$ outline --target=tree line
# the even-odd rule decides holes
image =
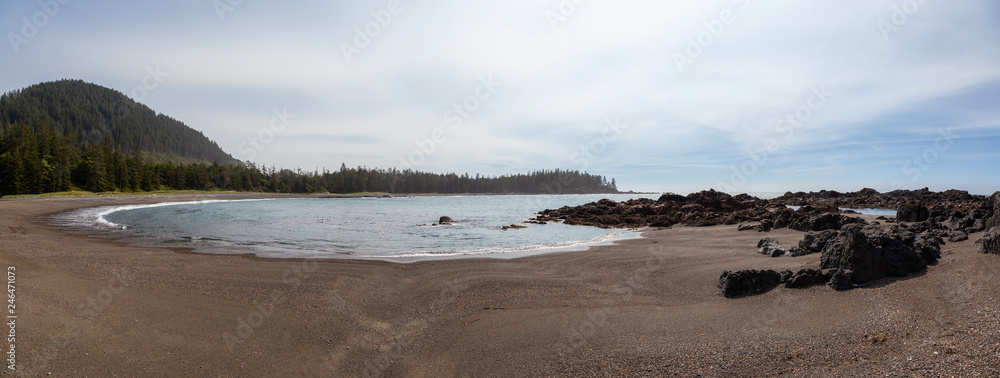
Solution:
[[[613,178],[609,183],[604,176],[565,170],[543,170],[523,174],[494,176],[442,174],[408,170],[368,168],[364,167],[348,168],[343,163],[338,170],[305,171],[259,166],[249,161],[230,164],[195,162],[156,161],[137,148],[127,152],[108,136],[98,143],[79,144],[73,136],[64,135],[42,120],[33,128],[22,122],[11,124],[0,123],[0,195],[33,194],[81,189],[93,192],[123,191],[128,192],[163,190],[229,190],[254,192],[305,193],[327,192],[332,193],[381,192],[396,193],[512,193],[535,194],[616,193],[617,186]]]

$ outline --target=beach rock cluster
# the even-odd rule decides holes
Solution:
[[[819,269],[806,268],[795,272],[786,269],[780,272],[772,270],[754,270],[724,271],[721,275],[717,286],[726,298],[736,298],[765,293],[783,284],[787,288],[803,288],[822,284],[826,284],[837,290],[851,290],[855,285],[850,281],[849,272],[838,270],[831,270],[825,273]]]
[[[886,277],[903,277],[926,269],[928,264],[935,264],[940,257],[940,246],[942,242],[940,238],[930,233],[915,234],[904,227],[899,225],[884,226],[880,225],[848,225],[836,236],[828,240],[823,248],[821,258],[821,268],[850,271],[851,280],[855,285]]]
[[[724,224],[736,224],[751,220],[759,221],[768,215],[769,202],[744,194],[736,196],[710,190],[682,196],[670,193],[662,195],[658,200],[646,199],[634,199],[622,202],[605,199],[579,206],[544,210],[531,220],[548,222],[559,221],[573,225],[586,225],[606,228],[617,227],[625,228],[652,227],[668,227],[678,224],[693,226],[708,226]]]
[[[781,284],[789,288],[805,287],[824,283],[836,290],[848,290],[871,281],[889,277],[903,277],[926,270],[928,265],[935,264],[941,256],[941,246],[945,243],[939,236],[925,230],[919,233],[915,232],[906,225],[892,224],[888,225],[876,224],[848,223],[839,230],[808,231],[796,246],[786,251],[772,238],[761,239],[758,243],[758,252],[772,257],[783,256],[798,256],[820,252],[820,269],[804,269],[797,272],[788,271],[754,270],[726,271],[720,276],[719,287],[727,297],[737,297],[763,293]],[[984,244],[996,249],[1000,249],[1000,228],[991,233],[996,237]]]
[[[786,227],[804,231],[815,231],[829,229],[838,229],[845,224],[865,222],[861,218],[844,215],[837,208],[816,208],[808,205],[796,210],[745,194],[734,196],[725,193],[709,190],[683,196],[671,193],[664,194],[658,200],[644,199],[634,199],[622,202],[605,199],[579,206],[545,210],[529,221],[536,222],[546,222],[561,221],[567,224],[596,226],[605,228],[618,227],[626,228],[653,227],[669,227],[677,224],[700,227],[705,226],[741,224],[739,230],[753,230],[763,232]]]
[[[786,254],[785,249],[780,246],[779,242],[772,238],[764,238],[759,241],[757,245],[759,253],[772,257],[776,257],[781,256]]]
[[[933,192],[926,188],[918,190],[898,190],[882,193],[870,188],[866,188],[855,192],[849,192],[843,193],[835,191],[803,192],[787,192],[782,196],[772,199],[773,203],[779,204],[801,206],[806,205],[861,209],[862,208],[874,208],[903,210],[903,207],[922,204],[926,205],[931,204],[947,209],[966,212],[982,206],[986,203],[987,198],[983,196],[970,194],[966,191],[958,190],[948,190],[940,192]]]

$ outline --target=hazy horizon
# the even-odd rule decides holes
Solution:
[[[620,190],[685,193],[707,189],[750,193],[821,190],[961,189],[988,196],[1000,182],[1000,112],[1000,4],[987,1],[952,3],[921,0],[802,3],[748,1],[614,3],[564,0],[475,4],[456,2],[369,1],[346,4],[266,3],[226,0],[147,4],[45,0],[0,4],[0,19],[6,43],[0,50],[5,75],[0,79],[0,91],[7,92],[42,82],[71,78],[113,88],[202,132],[236,158],[293,169],[335,168],[345,165],[495,175],[556,168],[585,171],[616,179]]]

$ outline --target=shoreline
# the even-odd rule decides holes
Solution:
[[[799,289],[781,288],[753,297],[726,300],[715,286],[723,269],[793,269],[818,266],[818,255],[772,258],[755,253],[756,240],[767,236],[793,246],[803,233],[785,229],[764,233],[735,231],[736,226],[688,227],[643,231],[644,238],[579,251],[550,253],[512,259],[470,258],[400,263],[366,260],[262,259],[248,256],[204,254],[128,245],[112,240],[68,233],[45,223],[45,217],[75,208],[118,204],[123,201],[110,197],[0,201],[0,261],[18,270],[18,364],[36,374],[123,375],[570,375],[702,374],[707,375],[926,374],[1000,374],[1000,318],[1000,258],[975,252],[978,233],[967,241],[946,244],[941,262],[921,274],[840,293],[822,286]],[[129,198],[129,202],[159,202],[165,197]],[[190,200],[206,195],[179,195]]]

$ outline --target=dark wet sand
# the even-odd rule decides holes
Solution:
[[[818,267],[819,255],[772,258],[754,253],[756,242],[766,234],[736,231],[735,226],[654,230],[619,245],[509,260],[471,259],[404,264],[343,260],[309,261],[267,260],[243,256],[203,255],[158,248],[133,247],[109,240],[68,233],[46,224],[44,215],[90,206],[215,198],[251,198],[250,194],[0,200],[0,265],[17,267],[17,362],[22,374],[64,376],[366,376],[713,375],[1000,375],[1000,256],[977,254],[975,233],[966,241],[943,246],[943,260],[921,275],[840,293],[823,286],[800,289],[779,288],[762,295],[739,299],[724,299],[715,285],[724,269]],[[802,232],[784,229],[767,234],[789,247],[800,239]]]

